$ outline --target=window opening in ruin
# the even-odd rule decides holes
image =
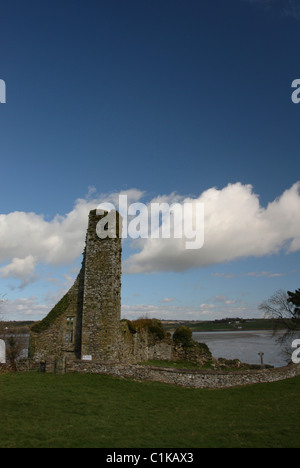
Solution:
[[[66,343],[73,343],[73,332],[67,332],[66,335],[65,340],[66,338]]]
[[[74,317],[67,317],[66,326],[67,324],[67,329],[66,333],[65,338],[66,343],[73,343],[73,335],[74,321]]]

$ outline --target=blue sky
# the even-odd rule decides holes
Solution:
[[[293,79],[300,79],[300,1],[266,0],[167,0],[53,1],[5,1],[1,2],[0,33],[0,78],[6,82],[6,104],[0,104],[0,152],[1,156],[0,213],[0,291],[5,297],[1,313],[8,319],[41,319],[72,284],[79,270],[88,212],[101,201],[115,200],[118,193],[128,193],[130,200],[148,203],[155,199],[206,201],[208,216],[205,220],[206,235],[204,248],[191,255],[172,242],[162,251],[149,243],[124,242],[124,267],[122,297],[124,317],[134,318],[144,314],[164,318],[210,319],[230,316],[259,317],[257,305],[278,289],[293,290],[299,287],[300,234],[299,155],[300,106],[291,101]]]

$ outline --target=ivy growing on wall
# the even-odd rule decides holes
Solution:
[[[39,333],[49,328],[49,327],[58,317],[64,313],[67,308],[69,304],[69,297],[67,293],[56,305],[45,318],[41,321],[35,324],[31,327],[31,331],[36,332],[34,333]]]

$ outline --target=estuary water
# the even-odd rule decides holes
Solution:
[[[275,339],[272,335],[272,331],[267,330],[265,331],[237,331],[215,332],[193,332],[193,339],[198,342],[206,343],[212,354],[215,358],[238,359],[242,362],[250,364],[260,364],[260,356],[258,355],[259,351],[264,353],[263,359],[265,364],[271,365],[275,367],[279,367],[287,365],[287,356],[282,353],[282,349]],[[291,347],[291,355],[293,351]]]
[[[193,332],[193,339],[199,342],[206,343],[215,358],[238,359],[242,362],[252,364],[260,364],[260,359],[259,352],[263,352],[264,363],[277,367],[285,366],[287,363],[287,356],[282,353],[281,347],[277,344],[276,339],[272,335],[272,331],[236,331],[214,332]],[[24,349],[22,353],[22,357],[26,358],[28,354],[29,335],[26,335],[22,337],[25,338]],[[291,355],[293,350],[291,349]]]

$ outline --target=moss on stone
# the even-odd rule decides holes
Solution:
[[[132,322],[132,321],[126,319],[122,319],[121,321],[121,325],[122,325],[126,326],[128,331],[133,334],[135,334],[137,333],[137,329],[136,328]]]
[[[51,326],[52,322],[53,324],[57,318],[64,313],[69,305],[69,297],[68,292],[56,305],[43,320],[32,326],[31,329],[32,332],[39,333],[47,329]]]

